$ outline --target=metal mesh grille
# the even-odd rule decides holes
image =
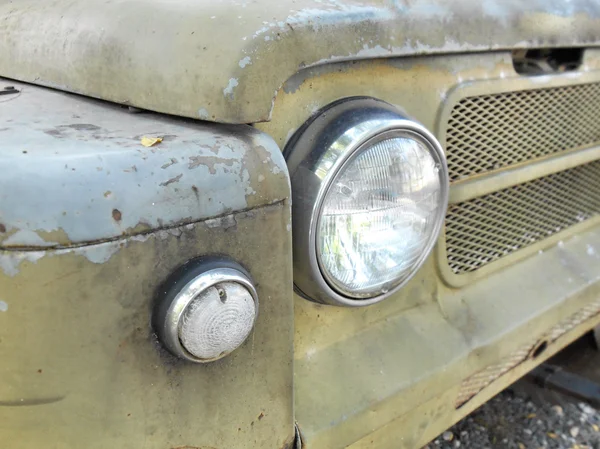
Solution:
[[[560,87],[521,91],[463,98],[452,110],[446,131],[446,150],[450,179],[454,181],[491,170],[600,141],[600,82]]]
[[[446,245],[448,264],[454,273],[459,274],[475,271],[483,266],[556,233],[568,227],[600,214],[600,161],[593,162],[467,201],[449,206],[446,222]]]

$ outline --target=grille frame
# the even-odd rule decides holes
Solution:
[[[451,182],[450,195],[450,204],[456,204],[465,200],[465,195],[470,198],[475,198],[532,180],[544,177],[600,158],[592,155],[600,155],[600,143],[571,148],[562,151],[484,172],[475,174],[462,179]],[[436,122],[436,134],[443,147],[447,152],[447,134],[450,117],[455,106],[465,98],[470,97],[500,94],[521,91],[573,86],[600,82],[600,70],[589,72],[570,72],[564,74],[506,78],[462,83],[451,91],[439,112]],[[596,216],[576,224],[482,266],[475,271],[456,273],[449,266],[446,242],[446,225],[442,230],[435,252],[441,278],[450,286],[459,288],[550,247],[555,245],[559,242],[600,224],[600,216]],[[561,169],[559,161],[568,161],[570,166]]]

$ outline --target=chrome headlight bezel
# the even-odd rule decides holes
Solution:
[[[382,101],[362,97],[342,100],[325,108],[295,134],[286,147],[285,153],[292,182],[292,206],[294,258],[294,280],[296,291],[305,298],[326,304],[354,307],[370,305],[385,299],[400,289],[418,271],[433,249],[443,224],[448,200],[449,183],[445,155],[438,141],[426,128],[402,114],[394,107]],[[317,247],[317,237],[323,204],[329,188],[334,180],[355,157],[378,141],[397,134],[401,134],[420,141],[426,145],[439,168],[441,183],[440,202],[440,212],[433,231],[422,253],[407,276],[403,278],[385,293],[370,297],[352,296],[336,288],[321,264]]]

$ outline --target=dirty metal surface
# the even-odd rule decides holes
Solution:
[[[590,303],[570,316],[562,320],[554,326],[545,334],[530,341],[514,352],[507,357],[503,358],[500,362],[490,366],[468,378],[463,381],[459,394],[456,400],[456,408],[461,407],[478,393],[490,384],[531,356],[540,345],[554,342],[563,335],[578,326],[596,316],[600,313],[600,299]]]
[[[289,202],[280,203],[226,216],[221,220],[207,220],[144,235],[131,236],[110,242],[73,248],[38,251],[10,251],[23,259],[18,274],[12,276],[0,271],[0,446],[15,449],[27,449],[43,447],[104,449],[110,447],[128,449],[203,448],[226,449],[257,449],[289,447],[294,437],[292,393],[292,339],[293,319],[290,214]],[[150,326],[151,308],[159,286],[172,271],[190,259],[207,254],[227,255],[247,268],[257,285],[260,309],[255,329],[246,342],[229,356],[211,364],[199,365],[176,359],[160,346]],[[97,254],[111,254],[103,263],[94,263]]]
[[[600,6],[593,0],[558,1],[536,0],[525,2],[489,0],[459,2],[446,0],[385,1],[381,0],[264,0],[252,2],[246,0],[165,2],[160,0],[130,1],[76,0],[55,0],[48,2],[30,0],[4,1],[0,2],[0,75],[152,110],[204,120],[233,123],[248,123],[269,120],[275,94],[286,80],[303,68],[346,60],[535,47],[594,46],[600,44]]]
[[[455,402],[464,379],[486,367],[509,356],[533,340],[541,339],[560,323],[564,316],[574,316],[600,295],[600,257],[587,254],[587,245],[600,246],[600,233],[597,229],[572,239],[535,258],[531,258],[475,284],[455,292],[437,291],[438,301],[383,318],[343,339],[327,344],[312,330],[334,320],[328,327],[332,333],[344,323],[321,308],[296,300],[296,343],[295,366],[296,417],[309,448],[342,447],[357,440],[352,447],[419,448],[469,410],[468,406],[455,411]],[[500,389],[514,381],[513,370],[509,370],[492,385]],[[567,330],[593,325],[594,315],[588,315],[586,320],[574,320]],[[567,333],[563,332],[547,347],[561,347],[571,341],[571,337],[560,340]],[[422,279],[415,279],[412,292],[399,296],[398,301],[406,301],[409,294],[416,295]],[[488,398],[485,389],[471,401]]]
[[[454,404],[465,379],[505,359],[535,338],[543,336],[566,317],[573,316],[600,296],[600,261],[595,250],[600,247],[600,232],[594,227],[564,234],[561,247],[555,242],[546,245],[542,254],[521,261],[461,289],[450,288],[440,276],[438,255],[434,253],[411,281],[397,294],[380,304],[360,310],[349,310],[316,305],[295,297],[295,395],[296,419],[308,448],[407,448],[421,447],[453,423],[529,370],[544,358],[528,359],[489,384],[457,411]],[[440,115],[445,103],[459,86],[483,80],[517,82],[524,79],[513,70],[510,52],[497,52],[488,54],[389,59],[384,61],[345,63],[307,69],[285,82],[275,101],[272,121],[255,125],[272,136],[281,148],[306,119],[328,103],[353,95],[373,96],[394,104],[435,132],[439,132]],[[594,325],[594,316],[577,323],[548,346],[548,353],[557,350]],[[598,69],[598,51],[587,51],[581,70],[591,72]],[[550,82],[554,77],[545,77],[540,83]]]
[[[154,229],[165,229],[281,201],[287,198],[289,190],[287,169],[279,149],[270,137],[248,126],[211,125],[179,120],[150,113],[131,113],[125,108],[52,90],[0,79],[0,85],[13,85],[19,89],[18,94],[0,98],[0,248],[53,248],[84,244],[144,233]],[[143,147],[141,137],[161,137],[163,141],[151,147]],[[3,258],[2,267],[5,272],[13,270]]]

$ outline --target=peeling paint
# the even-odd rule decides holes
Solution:
[[[4,301],[0,300],[0,312],[4,312],[8,311],[8,304]]]
[[[117,241],[112,242],[108,242],[94,245],[88,247],[82,248],[81,253],[91,262],[97,264],[102,264],[106,262],[115,254],[119,251],[121,242]]]
[[[45,4],[29,6],[8,3],[0,8],[0,17],[10,22],[0,30],[0,39],[11,44],[0,48],[0,70],[5,76],[74,91],[112,101],[127,103],[139,108],[227,123],[255,123],[268,120],[272,112],[272,93],[300,69],[339,61],[432,54],[476,52],[500,49],[578,46],[591,47],[600,44],[600,5],[588,0],[511,2],[487,0],[481,2],[401,1],[313,1],[239,3],[235,0],[216,2],[185,2],[185,8],[174,8],[165,2],[149,2],[143,16],[133,4],[102,3],[100,8],[93,0],[58,0],[51,9],[65,26],[51,28],[31,27],[30,23],[46,23],[48,11]],[[63,52],[51,51],[70,41],[70,31],[81,23],[82,18],[95,30],[111,29],[111,53],[122,56],[106,65],[104,40],[82,34],[77,51],[71,45]],[[148,66],[155,60],[156,47],[172,57],[173,64]],[[114,27],[114,17],[127,22],[132,26]],[[126,83],[106,83],[106,79],[128,79]],[[140,39],[147,43],[142,50],[133,43]],[[27,40],[14,39],[23,34],[29,35]],[[241,20],[232,10],[244,13]],[[199,42],[216,42],[200,46]],[[35,66],[26,62],[36,60]]]
[[[178,225],[185,221],[194,222],[233,211],[245,210],[267,204],[275,198],[286,198],[289,194],[289,181],[282,152],[268,135],[248,126],[234,128],[199,122],[191,123],[149,113],[133,114],[110,105],[33,86],[27,86],[27,95],[3,106],[15,121],[7,123],[0,146],[0,191],[19,193],[2,197],[2,221],[0,231],[0,248],[23,249],[62,248],[78,244],[86,244]],[[72,123],[74,110],[88,129],[94,129],[94,139],[89,139],[88,132],[65,127],[63,137],[59,140],[43,131]],[[144,148],[139,145],[139,135],[165,135],[159,148]],[[3,266],[12,273],[20,261],[4,259]],[[28,148],[27,153],[21,151],[25,142]],[[43,189],[48,195],[38,195]],[[260,174],[265,180],[257,181]],[[44,176],[31,176],[41,172]]]
[[[49,247],[57,244],[55,242],[47,241],[40,237],[38,233],[30,230],[19,230],[8,237],[3,243],[8,246],[38,247]]]
[[[203,120],[209,120],[211,116],[207,109],[203,108],[200,108],[198,111],[198,118],[202,119]]]
[[[233,97],[233,91],[235,87],[239,84],[237,79],[235,78],[230,78],[227,86],[223,91],[224,96],[228,97],[232,99]]]
[[[252,63],[250,62],[252,61],[250,56],[247,56],[240,60],[238,64],[239,64],[240,68],[243,68]]]
[[[11,252],[13,251],[5,252],[0,252],[0,268],[7,276],[12,277],[16,276],[19,272],[19,265],[25,261],[36,264],[35,263],[46,255],[48,254],[43,251]]]

